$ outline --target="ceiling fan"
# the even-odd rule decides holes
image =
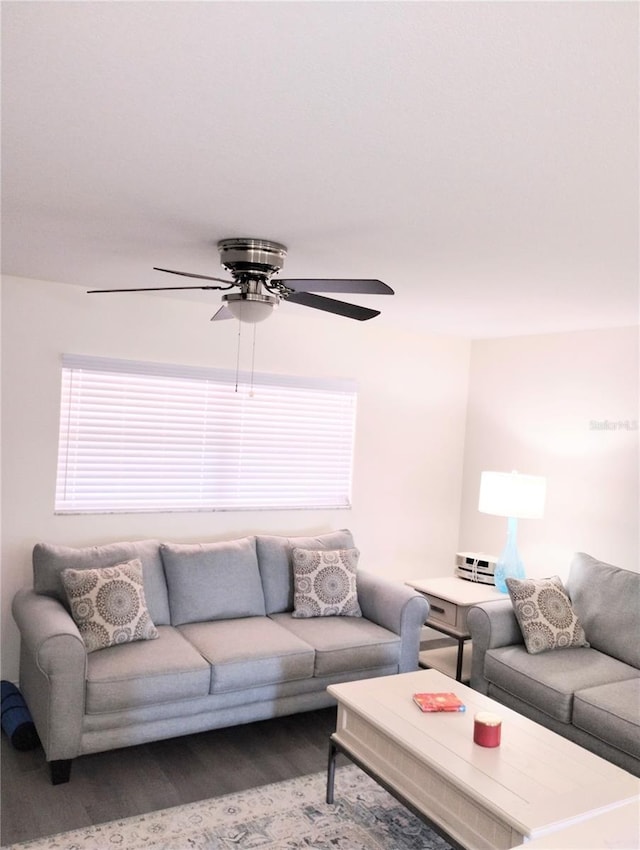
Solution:
[[[394,294],[393,288],[378,280],[350,279],[285,279],[272,277],[282,269],[287,252],[286,246],[269,240],[249,238],[233,238],[218,241],[221,265],[230,272],[231,280],[155,267],[159,271],[207,281],[216,281],[223,285],[201,285],[123,289],[91,290],[90,294],[101,293],[176,290],[240,290],[222,296],[223,306],[212,316],[212,321],[236,318],[243,322],[256,323],[268,318],[276,306],[283,300],[361,321],[367,320],[379,315],[380,311],[325,297],[316,293]]]

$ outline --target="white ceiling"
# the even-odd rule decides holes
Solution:
[[[2,93],[3,273],[87,287],[164,286],[189,281],[152,271],[154,265],[212,275],[221,274],[215,242],[224,237],[251,236],[282,241],[290,248],[283,274],[292,277],[378,277],[396,289],[396,297],[343,298],[383,309],[376,322],[400,322],[410,329],[484,337],[630,325],[638,321],[638,3],[630,2],[171,2],[2,2]],[[218,304],[218,293],[198,294],[210,303]]]

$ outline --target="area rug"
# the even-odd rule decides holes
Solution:
[[[450,845],[356,767],[349,765],[336,770],[334,805],[325,804],[326,774],[320,773],[225,796],[63,833],[56,836],[10,845],[0,850],[141,850],[258,850],[450,850]]]

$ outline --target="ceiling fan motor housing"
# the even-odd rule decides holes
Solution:
[[[269,277],[282,269],[287,252],[287,248],[283,244],[267,240],[248,238],[235,238],[222,240],[218,242],[221,264],[235,276],[250,275]]]
[[[224,239],[218,243],[221,263],[230,272],[242,292],[223,295],[222,299],[232,314],[242,322],[254,323],[262,321],[268,317],[279,302],[280,298],[278,293],[267,294],[262,288],[270,289],[269,284],[270,277],[282,268],[287,251],[285,245],[267,240],[248,238]]]

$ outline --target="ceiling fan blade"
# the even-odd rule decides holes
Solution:
[[[229,285],[230,287],[235,285],[235,283],[226,279],[222,279],[217,277],[213,277],[199,274],[182,272],[173,270],[156,267],[152,267],[156,270],[177,275],[179,275],[197,279],[209,280],[221,282]]]
[[[394,290],[386,284],[379,280],[353,279],[279,279],[271,282],[280,283],[298,292],[332,292],[360,294],[394,294]]]
[[[223,304],[219,309],[212,317],[210,321],[214,321],[225,320],[234,318],[233,315],[226,304]]]
[[[286,301],[295,303],[354,319],[360,321],[368,320],[380,314],[380,311],[371,309],[306,292],[295,292],[286,297]]]
[[[139,292],[157,292],[183,290],[220,290],[225,287],[202,285],[200,286],[187,286],[165,287],[128,288],[126,289],[109,289],[91,290],[87,291],[88,294],[105,293]]]

